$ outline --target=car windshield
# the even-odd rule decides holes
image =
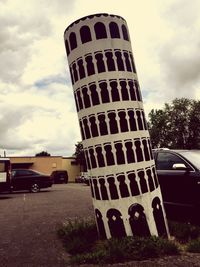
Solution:
[[[195,150],[197,151],[184,151],[178,152],[182,155],[192,163],[200,170],[200,150]]]

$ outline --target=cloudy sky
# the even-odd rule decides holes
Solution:
[[[70,156],[74,153],[75,143],[81,140],[69,73],[63,38],[64,29],[75,20],[87,15],[97,13],[107,13],[119,15],[125,18],[128,24],[140,85],[142,92],[146,116],[152,108],[162,108],[165,102],[169,102],[176,97],[186,97],[200,100],[200,18],[199,14],[200,6],[200,1],[174,0],[163,1],[159,0],[103,0],[99,1],[83,0],[0,0],[0,131],[0,156],[5,150],[8,156],[31,156],[38,152],[47,151],[52,155]]]

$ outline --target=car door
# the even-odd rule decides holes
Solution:
[[[29,189],[31,183],[31,179],[32,173],[30,170],[15,170],[13,173],[12,185],[13,185],[14,190],[20,190]]]
[[[23,189],[23,185],[24,185],[23,181],[24,179],[24,175],[22,171],[20,170],[14,170],[12,173],[12,186],[14,190],[18,190]]]
[[[165,151],[161,151],[157,153],[156,164],[158,177],[164,202],[169,204],[176,205],[180,205],[189,206],[193,204],[195,199],[196,187],[194,176],[194,170],[182,157],[177,154],[171,152]],[[174,169],[174,164],[184,164],[189,170]]]

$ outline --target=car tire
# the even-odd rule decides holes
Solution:
[[[89,180],[87,180],[84,182],[88,187],[89,185]]]
[[[13,192],[13,186],[10,186],[9,191],[10,194],[14,193]]]
[[[39,192],[40,191],[40,187],[39,187],[38,183],[34,183],[31,185],[30,192],[35,193]]]

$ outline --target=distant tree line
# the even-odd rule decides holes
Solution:
[[[172,104],[166,103],[165,104],[163,109],[152,109],[149,115],[149,119],[148,123],[149,131],[153,148],[165,147],[169,148],[178,149],[200,149],[200,101],[197,101],[184,98],[179,99],[177,98],[172,101]],[[82,141],[75,144],[75,153],[72,155],[76,157],[77,164],[78,162],[81,166],[85,172],[87,170],[85,157],[84,154]]]
[[[80,169],[83,171],[87,171],[86,162],[85,156],[84,153],[83,146],[82,142],[77,142],[77,144],[75,144],[75,153],[72,155],[76,158],[76,162],[79,163],[82,168]]]
[[[172,101],[172,104],[166,103],[165,104],[163,109],[152,109],[149,115],[149,119],[148,124],[152,145],[153,148],[162,147],[177,149],[200,149],[200,101],[197,101],[184,98],[177,98]]]
[[[49,157],[52,155],[50,154],[46,151],[42,151],[40,152],[35,154],[35,157]]]

